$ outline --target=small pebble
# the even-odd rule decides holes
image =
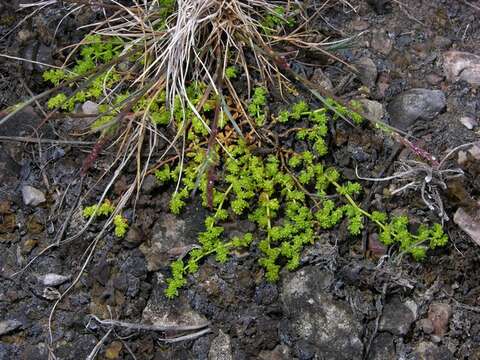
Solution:
[[[427,82],[431,85],[437,85],[441,83],[444,79],[444,77],[434,73],[430,73],[432,74],[428,74],[426,77]]]
[[[0,321],[0,336],[7,334],[14,331],[18,329],[22,326],[22,323],[20,321],[14,320],[2,320],[4,321]]]
[[[82,106],[82,111],[84,114],[93,115],[94,115],[98,114],[99,110],[99,106],[97,103],[90,101],[86,101]]]
[[[46,200],[45,196],[43,192],[31,186],[27,185],[26,185],[22,187],[22,193],[23,201],[25,205],[37,206],[45,202]]]
[[[433,333],[434,329],[434,327],[432,321],[429,319],[424,319],[420,320],[420,325],[422,329],[422,330],[425,334],[429,334]]]
[[[459,165],[464,165],[468,160],[467,153],[464,151],[459,151],[458,154],[458,159],[457,161]]]
[[[475,160],[480,160],[480,146],[476,145],[474,145],[467,151],[469,152],[471,156],[473,156]]]
[[[353,20],[351,24],[354,31],[363,31],[369,28],[369,24],[368,21],[363,20],[359,18]]]
[[[443,303],[435,303],[430,305],[428,313],[428,318],[431,322],[433,326],[433,334],[442,337],[447,331],[448,329],[448,324],[452,311],[450,305]]]
[[[46,286],[58,286],[64,283],[72,278],[69,276],[60,275],[60,274],[49,273],[39,277],[39,280]]]
[[[459,119],[460,123],[464,125],[467,129],[471,130],[478,125],[477,121],[473,118],[468,116],[464,116]]]

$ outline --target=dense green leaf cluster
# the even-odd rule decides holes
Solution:
[[[171,210],[178,214],[185,205],[185,201],[193,190],[200,189],[204,207],[210,197],[214,209],[213,214],[205,219],[205,231],[199,234],[200,248],[191,251],[186,262],[177,259],[172,265],[172,274],[165,293],[169,297],[177,296],[179,288],[185,285],[187,274],[197,271],[200,260],[214,253],[216,261],[225,262],[235,248],[256,246],[262,252],[258,263],[265,269],[265,276],[268,281],[277,281],[282,267],[292,271],[300,266],[302,249],[316,240],[320,231],[333,228],[345,219],[349,233],[354,236],[360,234],[364,228],[366,218],[379,229],[380,239],[385,245],[397,245],[400,251],[411,255],[417,260],[424,259],[427,249],[445,245],[448,240],[440,225],[436,224],[431,227],[421,226],[416,235],[409,230],[408,218],[404,216],[394,217],[389,220],[386,214],[378,211],[366,212],[355,201],[363,189],[359,183],[341,180],[341,176],[335,168],[326,166],[320,159],[327,153],[327,124],[332,112],[325,109],[311,110],[305,102],[299,102],[290,109],[282,111],[275,120],[281,124],[307,121],[308,126],[297,129],[296,137],[309,143],[311,151],[289,154],[286,164],[278,154],[265,156],[255,155],[251,147],[243,140],[238,140],[229,146],[223,155],[215,151],[214,155],[197,146],[185,168],[182,181],[183,187],[172,196]],[[242,239],[225,239],[222,221],[246,218],[258,226],[255,235],[249,233]],[[221,163],[222,176],[208,194],[206,167],[218,167]],[[175,171],[173,178],[178,179],[178,168],[172,171],[168,165],[155,173],[160,182],[165,183]],[[252,113],[256,112],[266,99],[266,93],[260,89],[252,102]]]
[[[103,202],[104,203],[88,206],[84,208],[82,213],[85,218],[105,217],[111,215],[115,211],[115,207],[108,199]],[[128,228],[128,223],[126,219],[121,215],[115,215],[113,219],[114,228],[114,232],[117,237],[124,237]]]
[[[260,24],[260,26],[265,34],[272,34],[278,31],[282,26],[286,26],[290,27],[294,26],[296,22],[294,17],[291,11],[287,14],[287,12],[285,8],[281,6],[278,6],[273,9],[273,11],[267,14],[263,19]]]
[[[262,87],[257,87],[254,89],[254,93],[248,106],[248,111],[249,115],[253,118],[258,126],[262,126],[265,124],[266,118],[265,108],[267,104],[267,96],[268,94],[266,89]]]
[[[165,95],[165,90],[154,94],[149,93],[139,97],[131,93],[126,87],[126,81],[133,75],[126,71],[122,62],[111,61],[118,58],[125,49],[125,45],[120,38],[112,37],[102,37],[98,35],[88,35],[84,40],[84,44],[80,48],[80,56],[70,71],[59,69],[47,70],[43,75],[44,80],[56,86],[65,82],[66,91],[60,92],[48,100],[47,108],[71,112],[75,110],[76,105],[80,105],[89,100],[99,104],[99,112],[98,119],[91,125],[92,129],[112,128],[115,116],[125,109],[136,114],[144,114],[153,123],[157,125],[168,125],[173,118],[179,127],[184,125],[185,120],[190,121],[192,130],[189,134],[189,139],[193,141],[196,137],[192,133],[205,136],[208,134],[209,115],[215,103],[214,96],[204,101],[203,97],[206,87],[204,83],[192,82],[187,89],[187,95],[190,100],[190,105],[182,103],[178,96],[172,109],[167,109]],[[137,53],[133,52],[128,61],[132,63],[143,61],[140,49]],[[199,112],[202,114],[200,118],[194,114],[192,108],[198,105],[201,100],[203,105]],[[101,65],[109,65],[103,72],[97,73],[93,71]],[[234,77],[236,69],[230,66],[227,71],[230,76]],[[168,4],[171,0],[162,0]],[[76,87],[75,91],[69,90]],[[127,106],[131,102],[133,106]],[[82,85],[78,86],[80,80]]]
[[[124,47],[123,41],[119,38],[115,37],[103,38],[99,35],[87,35],[84,40],[84,44],[81,48],[80,53],[80,57],[70,71],[59,69],[46,70],[43,74],[43,79],[58,87],[61,82],[71,80],[80,76],[86,76],[99,65],[107,63],[119,56]],[[104,94],[104,89],[108,89],[119,82],[121,78],[120,74],[114,67],[112,69],[90,79],[89,85],[84,89],[79,89],[69,96],[64,93],[60,93],[53,97],[48,102],[48,109],[60,109],[72,112],[76,104],[84,102],[88,100],[97,100]]]

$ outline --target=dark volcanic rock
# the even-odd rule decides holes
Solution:
[[[446,106],[446,99],[444,93],[439,90],[433,90],[417,88],[409,90],[400,94],[391,101],[388,106],[387,109],[391,117],[391,125],[400,129],[405,130],[417,120],[431,120],[437,116]]]
[[[396,297],[387,302],[383,311],[383,315],[381,319],[379,329],[382,331],[387,331],[395,335],[400,335],[398,336],[406,335],[409,331],[412,324],[416,319],[417,315],[417,305],[411,301],[402,302],[398,297]]]
[[[327,358],[344,359],[362,359],[363,344],[360,339],[362,327],[360,323],[354,316],[349,306],[344,302],[336,300],[326,291],[332,282],[332,276],[316,267],[308,267],[293,273],[287,274],[282,283],[281,297],[285,314],[289,317],[289,332],[305,343],[296,350],[302,358],[308,359],[311,353]]]

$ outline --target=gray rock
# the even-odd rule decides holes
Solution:
[[[461,80],[463,80],[474,86],[480,86],[480,56],[471,53],[458,51],[449,51],[443,54],[443,68],[446,76],[449,81],[454,82]]]
[[[208,356],[208,360],[233,360],[232,349],[231,344],[231,340],[229,336],[220,330],[218,335],[213,340],[211,344]]]
[[[378,75],[378,71],[376,66],[372,59],[368,57],[363,57],[356,61],[354,65],[358,69],[359,73],[358,75],[362,83],[366,86],[370,88],[374,88]]]
[[[472,117],[468,116],[461,116],[459,120],[461,124],[465,126],[467,129],[471,130],[475,127],[479,125],[478,124],[477,120]]]
[[[154,288],[147,304],[143,310],[142,315],[143,322],[155,325],[189,326],[199,325],[203,325],[208,322],[205,317],[193,310],[185,296],[181,296],[173,300],[168,300],[163,293],[163,289],[159,286],[163,279],[159,279],[158,284],[154,284]]]
[[[42,283],[43,285],[48,286],[58,286],[66,282],[71,279],[71,277],[53,273],[49,273],[39,277],[39,279]]]
[[[42,65],[45,64],[51,64],[53,63],[52,52],[52,48],[43,44],[39,44],[41,45],[38,48],[36,58],[37,64],[35,64],[35,68],[40,71],[44,71],[50,68],[46,65]]]
[[[435,46],[439,48],[448,48],[452,44],[452,40],[446,37],[440,36],[435,36],[435,38],[433,40],[434,47]]]
[[[396,127],[402,130],[406,130],[410,126],[417,120],[430,120],[437,116],[446,106],[446,99],[444,93],[439,90],[433,90],[418,88],[406,91],[400,94],[391,101],[387,108],[392,120],[392,126]]]
[[[419,343],[416,347],[415,351],[413,355],[415,360],[450,360],[454,358],[448,349],[444,347],[440,348],[436,345],[430,342],[423,341]]]
[[[376,101],[365,99],[362,99],[358,100],[362,105],[364,112],[372,118],[377,120],[381,120],[383,117],[385,112],[382,104]]]
[[[467,212],[464,208],[461,207],[455,212],[453,220],[465,233],[467,233],[470,237],[476,244],[480,246],[480,210],[477,209],[472,213]]]
[[[434,330],[434,326],[431,320],[427,318],[420,320],[419,324],[422,330],[425,334],[432,334]]]
[[[142,184],[142,189],[145,194],[151,194],[155,189],[159,188],[160,185],[154,175],[148,175],[144,180]]]
[[[427,76],[425,77],[427,81],[430,85],[437,85],[441,83],[444,79],[444,77],[434,73],[430,73],[432,74],[425,75]]]
[[[282,281],[281,297],[284,313],[290,319],[287,330],[301,341],[311,346],[315,353],[325,358],[346,359],[353,360],[362,358],[363,345],[360,339],[362,326],[354,316],[349,306],[344,302],[336,300],[326,291],[334,281],[332,275],[321,270],[317,267],[311,266],[296,272],[287,274]]]
[[[378,30],[372,31],[372,35],[371,44],[372,48],[381,54],[386,56],[390,53],[393,47],[393,41],[388,35],[385,30],[381,29],[383,30]]]
[[[147,267],[149,271],[157,271],[163,267],[167,267],[170,262],[170,258],[168,251],[173,248],[186,246],[186,241],[185,237],[186,227],[185,221],[171,214],[164,214],[161,218],[161,220],[155,223],[150,241],[142,243],[139,248],[144,255],[147,261]]]
[[[272,351],[268,351],[262,350],[259,355],[259,359],[262,360],[288,360],[292,359],[291,351],[289,347],[285,345],[277,345]]]
[[[408,300],[402,303],[397,296],[385,305],[382,317],[380,321],[379,328],[380,331],[386,331],[396,335],[402,336],[408,333],[412,324],[417,319],[417,305],[411,301]]]
[[[130,248],[136,247],[137,246],[142,243],[145,239],[143,231],[138,226],[134,225],[129,228],[129,229],[125,237],[126,245]]]
[[[315,356],[317,352],[317,351],[316,347],[312,344],[305,340],[301,339],[295,343],[295,350],[294,348],[296,358],[300,360],[312,360],[317,357]]]
[[[314,83],[318,85],[322,88],[326,90],[331,91],[333,90],[333,85],[331,81],[325,73],[323,72],[321,68],[316,68],[310,80]]]
[[[22,323],[20,321],[14,320],[2,320],[4,321],[0,321],[0,336],[2,336],[12,332],[18,329],[22,326]]]
[[[19,354],[18,352],[19,350],[17,346],[12,344],[8,344],[3,342],[0,342],[0,360],[9,360],[13,359],[18,358]],[[0,7],[0,12],[1,10],[1,5]]]
[[[96,103],[89,100],[82,104],[82,112],[85,114],[91,115],[95,115],[98,114],[99,110],[99,105]]]
[[[372,345],[368,359],[371,360],[396,360],[397,358],[395,350],[395,344],[394,346],[393,336],[387,333],[379,333],[375,338]]]
[[[27,185],[26,185],[22,187],[22,194],[24,205],[37,206],[45,202],[46,200],[45,196],[43,192],[31,186]]]

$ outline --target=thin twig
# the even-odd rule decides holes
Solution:
[[[120,327],[132,330],[143,331],[163,331],[161,332],[169,331],[176,332],[189,331],[203,329],[211,324],[208,322],[196,325],[184,325],[186,326],[164,324],[160,325],[152,325],[140,323],[133,323],[121,321],[110,319],[102,320],[93,314],[89,316],[100,324],[107,326]]]
[[[7,142],[16,142],[39,143],[57,144],[72,145],[80,145],[78,146],[87,145],[92,145],[96,142],[85,141],[65,140],[49,139],[43,138],[23,137],[5,136],[0,136],[0,141]]]

